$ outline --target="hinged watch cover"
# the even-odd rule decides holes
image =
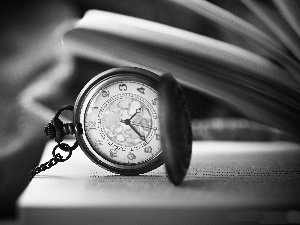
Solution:
[[[159,99],[160,102],[159,107],[159,122],[162,135],[161,142],[163,150],[163,157],[167,173],[171,182],[178,186],[182,182],[187,172],[190,162],[192,150],[192,133],[189,110],[182,88],[171,74],[163,74],[161,77],[158,89]]]

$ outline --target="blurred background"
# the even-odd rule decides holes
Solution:
[[[119,1],[114,0],[111,1],[6,1],[5,7],[1,7],[1,49],[0,54],[1,72],[1,94],[6,96],[18,94],[30,83],[43,75],[47,74],[51,77],[56,76],[49,72],[57,66],[62,66],[61,63],[65,63],[64,72],[61,76],[55,77],[56,83],[63,85],[59,88],[55,84],[55,95],[62,99],[59,101],[53,98],[51,103],[48,103],[55,109],[65,103],[73,103],[82,87],[90,78],[103,71],[112,67],[111,65],[106,65],[100,62],[94,62],[90,60],[80,59],[71,59],[67,57],[68,52],[63,50],[61,39],[66,27],[63,26],[64,22],[73,18],[81,18],[88,9],[98,9],[132,16],[158,22],[201,34],[221,40],[232,41],[230,37],[209,21],[201,20],[198,17],[174,4],[166,1],[153,1],[141,0]],[[230,116],[240,117],[241,115],[226,105],[211,98],[202,95],[187,88],[185,92],[189,102],[191,113],[193,118],[197,118],[221,116]],[[248,17],[246,13],[240,13],[244,6],[238,1],[213,1],[215,3],[228,8],[240,15]],[[62,79],[70,79],[67,83],[62,83]],[[197,95],[197,98],[190,98],[189,95],[193,96]],[[46,89],[52,90],[49,86]],[[68,71],[67,66],[71,67]]]

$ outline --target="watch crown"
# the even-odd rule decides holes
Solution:
[[[52,123],[48,123],[48,124],[49,125],[45,126],[44,131],[45,135],[49,137],[51,139],[55,138],[56,137],[56,133],[55,128]]]

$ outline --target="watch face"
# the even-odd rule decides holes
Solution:
[[[88,83],[79,96],[76,102],[74,113],[75,121],[80,122],[83,127],[83,134],[78,137],[80,146],[91,159],[100,166],[113,172],[124,174],[138,174],[150,171],[162,164],[160,137],[160,131],[158,123],[158,101],[157,84],[159,77],[147,71],[139,69],[119,70],[110,71],[98,76]]]

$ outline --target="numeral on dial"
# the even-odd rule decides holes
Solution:
[[[119,84],[119,90],[122,91],[127,91],[127,85],[125,84]]]
[[[152,104],[154,105],[158,105],[159,101],[158,102],[158,98],[156,98],[152,100]]]
[[[103,141],[99,139],[94,140],[96,141],[97,145],[103,145]]]
[[[156,136],[156,140],[160,140],[160,134],[155,134]]]
[[[150,146],[148,146],[144,148],[144,152],[147,153],[153,154],[152,153],[152,147]]]
[[[117,150],[115,149],[110,149],[110,157],[112,158],[117,157]]]
[[[140,92],[140,93],[145,94],[145,88],[141,87],[136,89]]]
[[[103,90],[102,91],[102,97],[109,97],[109,91]]]
[[[127,156],[127,157],[129,160],[133,160],[137,158],[136,157],[133,153],[129,152]]]
[[[96,121],[88,121],[87,126],[91,129],[95,129],[96,127]]]

